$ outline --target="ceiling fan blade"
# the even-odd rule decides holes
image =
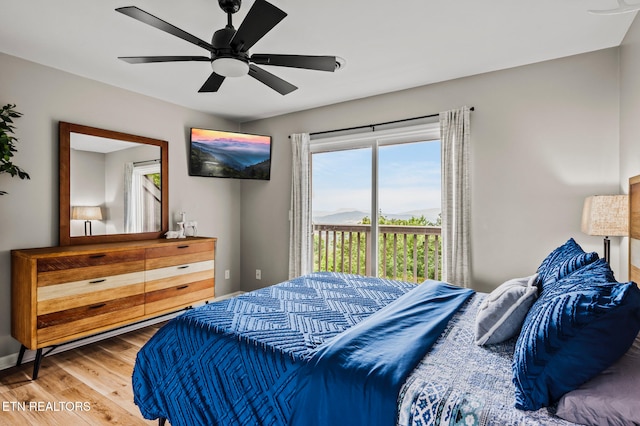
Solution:
[[[256,0],[230,42],[231,47],[235,50],[246,52],[259,40],[282,20],[288,14],[264,0]]]
[[[316,70],[335,72],[336,67],[336,56],[319,56],[297,55],[262,54],[253,54],[250,59],[253,62],[260,65],[268,65],[289,67]]]
[[[212,73],[203,85],[199,90],[198,93],[209,92],[217,92],[221,85],[225,79],[225,77],[218,74],[214,72]]]
[[[117,57],[120,59],[131,64],[145,63],[166,62],[174,62],[197,61],[203,61],[210,62],[212,58],[201,56],[140,56],[136,57]]]
[[[259,81],[275,90],[281,94],[285,95],[297,89],[297,87],[278,77],[270,73],[263,69],[251,64],[250,66],[249,75]]]
[[[128,6],[115,9],[117,11],[156,28],[180,38],[203,48],[211,52],[215,52],[216,50],[211,44],[176,27],[169,23],[134,6]]]
[[[614,9],[602,10],[589,10],[588,12],[592,14],[599,15],[612,15],[625,13],[630,12],[634,12],[640,10],[640,4],[630,4],[623,0],[618,0],[618,7]]]

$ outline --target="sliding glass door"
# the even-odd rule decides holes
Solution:
[[[402,134],[369,135],[361,138],[355,137],[312,143],[312,202],[314,237],[314,271],[333,271],[416,281],[440,277],[440,185],[440,150],[439,133],[432,131],[407,136]]]
[[[312,154],[312,218],[317,234],[314,239],[314,270],[340,271],[368,275],[367,261],[370,257],[367,238],[371,231],[370,225],[372,198],[372,147],[345,150],[321,152]]]
[[[421,281],[428,277],[439,278],[440,267],[441,183],[440,140],[434,140],[380,146],[378,152],[378,244],[378,276],[394,279]]]

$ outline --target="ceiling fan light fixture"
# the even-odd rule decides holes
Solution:
[[[240,77],[249,74],[249,64],[246,62],[238,59],[230,58],[222,57],[224,58],[217,58],[212,61],[211,65],[214,72],[219,75],[226,77]]]

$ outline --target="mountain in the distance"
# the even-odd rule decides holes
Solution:
[[[348,211],[343,211],[332,213],[327,213],[317,216],[315,211],[313,212],[312,219],[314,223],[331,224],[356,224],[360,222],[364,217],[370,216],[369,214],[361,211],[353,210]]]
[[[195,141],[191,143],[190,162],[190,175],[203,176],[237,178],[260,179],[268,180],[270,177],[270,151],[266,150],[262,147],[257,148],[251,147],[234,148],[230,142],[223,146],[212,145]]]
[[[342,209],[334,212],[327,212],[321,211],[313,212],[312,217],[314,223],[329,224],[357,224],[365,217],[370,217],[369,213],[357,210]],[[402,219],[406,220],[411,218],[424,216],[430,222],[435,223],[440,215],[441,209],[439,208],[416,210],[394,214],[381,213],[388,219]]]

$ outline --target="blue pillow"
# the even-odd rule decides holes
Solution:
[[[542,287],[547,283],[559,280],[584,266],[596,261],[599,258],[597,252],[585,253],[579,244],[571,237],[567,242],[553,250],[542,262],[537,271],[539,275],[538,280]]]
[[[640,329],[640,291],[634,282],[624,283],[610,282],[609,268],[603,260],[598,260],[594,265],[581,268],[545,289],[533,305],[526,317],[515,348],[513,364],[513,382],[515,386],[516,408],[526,410],[536,410],[554,403],[567,392],[575,389],[611,365],[627,351]]]
[[[547,280],[540,290],[539,297],[542,303],[564,293],[571,292],[587,291],[591,289],[596,285],[610,283],[617,283],[615,276],[608,263],[603,259],[598,259],[593,262],[589,263],[570,273],[558,280]],[[570,260],[565,262],[572,262]]]

